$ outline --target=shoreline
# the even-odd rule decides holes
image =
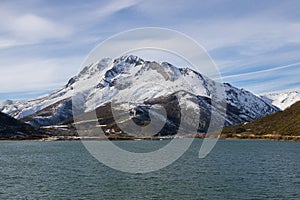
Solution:
[[[124,140],[131,141],[155,141],[162,140],[183,139],[188,138],[201,139],[205,139],[205,137],[201,135],[201,136],[196,135],[195,137],[189,137],[191,136],[183,137],[185,136],[177,137],[166,136],[158,137],[111,137],[105,138],[93,137],[89,137],[67,136],[55,136],[43,138],[35,139],[30,138],[28,139],[22,139],[18,138],[14,139],[0,139],[0,143],[2,140],[3,142],[7,141],[16,142],[20,141],[37,142],[44,142],[65,141],[126,141]],[[286,135],[288,136],[272,135],[238,135],[228,136],[222,135],[217,139],[222,140],[257,140],[278,141],[300,142],[300,136],[294,136]]]
[[[227,135],[225,134],[220,134],[220,139],[238,140],[265,140],[282,141],[291,141],[300,142],[300,136],[290,135],[286,135],[268,134],[263,135],[247,134],[233,134]]]

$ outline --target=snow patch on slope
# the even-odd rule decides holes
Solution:
[[[298,101],[300,101],[300,92],[296,91],[291,91],[291,92],[273,93],[262,95],[261,98],[262,98],[266,101],[267,101],[277,107],[283,110],[287,108]]]

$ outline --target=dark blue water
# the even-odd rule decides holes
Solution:
[[[0,142],[0,199],[120,199],[124,200],[129,199],[260,199],[300,199],[300,143],[292,142],[257,141],[219,141],[213,151],[204,159],[198,159],[198,152],[202,141],[198,139],[182,157],[170,166],[155,172],[144,174],[127,174],[109,168],[100,163],[91,156],[80,142]],[[150,149],[158,145],[164,145],[167,141],[119,141],[119,146],[126,146],[128,150],[132,147],[144,149],[148,147]]]

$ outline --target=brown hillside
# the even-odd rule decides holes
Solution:
[[[263,135],[270,134],[279,135],[283,135],[300,136],[300,100],[288,108],[283,111],[280,111],[264,117],[251,122],[238,125],[224,128],[222,132],[224,135],[235,134],[246,134]]]

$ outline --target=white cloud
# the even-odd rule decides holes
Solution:
[[[254,55],[259,54],[277,49],[285,45],[289,45],[295,43],[300,44],[300,28],[294,24],[296,23],[282,19],[274,20],[260,16],[252,17],[247,18],[233,19],[228,19],[224,20],[220,19],[216,20],[210,20],[208,19],[204,21],[200,20],[196,20],[188,25],[182,27],[183,31],[189,33],[206,47],[210,51],[217,49],[228,47],[235,47],[243,55]]]
[[[68,79],[77,74],[78,70],[79,72],[80,64],[84,58],[81,57],[67,57],[69,58],[53,59],[46,59],[40,58],[32,60],[26,58],[12,62],[13,61],[5,61],[1,60],[0,63],[1,78],[0,81],[0,91],[3,92],[28,91],[41,90],[46,90],[50,89],[59,88],[66,84]]]
[[[71,33],[70,28],[69,28],[65,26],[54,22],[48,19],[38,16],[31,14],[27,14],[25,15],[19,16],[14,19],[11,23],[10,28],[10,32],[11,30],[12,34],[21,39],[34,41],[35,40],[39,40],[55,38],[62,38],[67,36]]]
[[[25,43],[19,42],[14,39],[4,38],[6,37],[2,38],[0,36],[0,49],[2,48],[6,48],[20,45],[25,44],[27,43]]]
[[[22,45],[31,44],[35,44],[43,41],[49,39],[59,39],[64,38],[72,34],[72,28],[53,20],[31,13],[19,13],[12,9],[7,7],[0,7],[0,48],[4,48]]]
[[[101,7],[95,8],[94,8],[93,12],[90,13],[90,16],[97,18],[95,19],[103,18],[107,17],[119,11],[133,6],[137,4],[141,0],[123,0],[119,1],[109,1],[111,2]]]

